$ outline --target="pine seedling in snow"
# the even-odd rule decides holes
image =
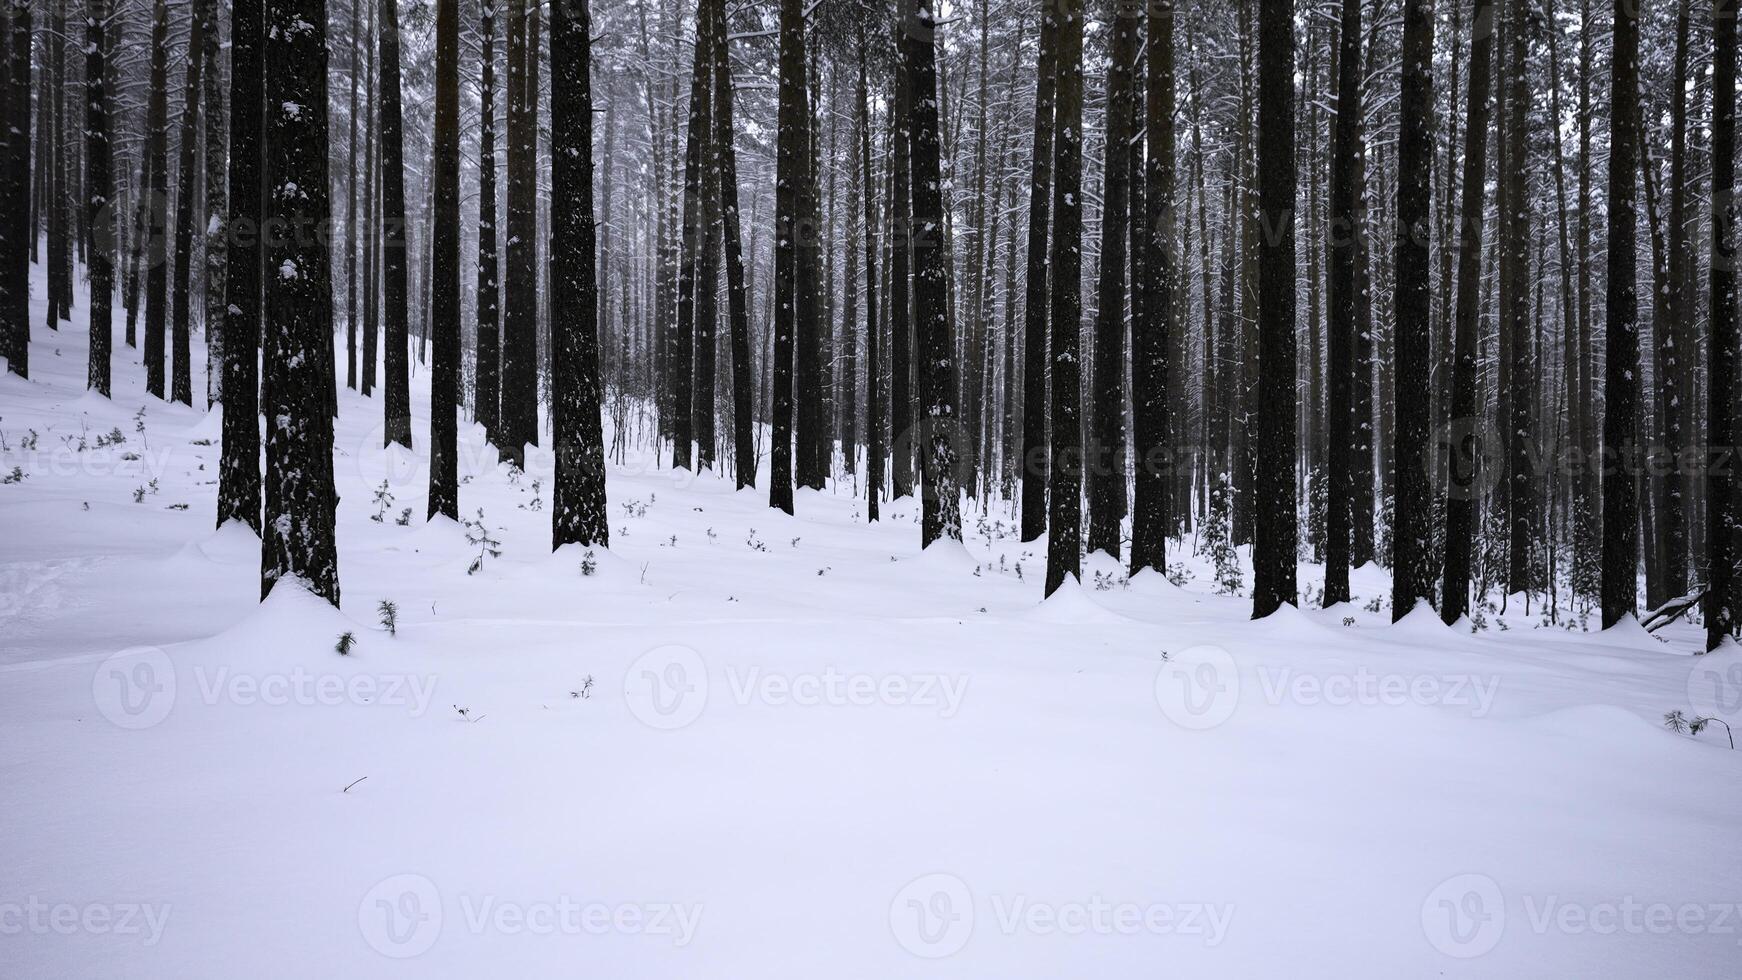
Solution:
[[[1664,726],[1671,731],[1683,735],[1697,736],[1705,729],[1715,723],[1725,729],[1731,749],[1735,749],[1733,733],[1728,723],[1719,718],[1701,717],[1688,718],[1679,708],[1664,715]]]
[[[355,644],[356,640],[353,632],[349,631],[345,631],[338,636],[334,649],[339,654],[343,656],[348,656]]]
[[[580,567],[581,572],[583,576],[591,576],[595,574],[597,570],[597,563],[595,554],[593,550],[589,549],[584,552]]]
[[[385,478],[373,493],[373,502],[378,509],[371,519],[378,523],[385,523],[385,513],[393,506],[394,496],[389,487],[389,483]]]
[[[378,610],[380,625],[392,636],[396,636],[397,614],[397,606],[392,600],[384,599],[378,603]]]
[[[491,533],[484,523],[484,514],[481,508],[477,511],[477,518],[473,520],[469,519],[463,522],[466,532],[467,543],[479,549],[479,553],[467,569],[468,575],[475,574],[483,568],[486,557],[499,558],[501,554],[499,540],[492,537]]]

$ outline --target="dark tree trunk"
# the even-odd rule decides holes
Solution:
[[[867,454],[867,521],[879,521],[879,505],[884,475],[884,428],[878,396],[880,374],[879,337],[881,332],[877,304],[878,288],[876,195],[873,190],[869,97],[867,78],[867,42],[861,26],[858,42],[858,75],[856,91],[861,179],[864,197],[865,241],[865,326],[866,350],[865,375],[865,419]]]
[[[890,317],[891,321],[891,377],[892,499],[912,495],[914,479],[914,420],[912,387],[914,352],[914,341],[910,295],[912,249],[910,104],[912,91],[904,59],[898,55],[892,70],[894,88],[891,109],[893,175],[892,180]]]
[[[1086,452],[1088,517],[1087,551],[1103,551],[1116,562],[1121,558],[1121,525],[1125,515],[1126,273],[1130,199],[1132,122],[1136,100],[1134,74],[1142,26],[1136,5],[1121,3],[1114,7],[1107,80],[1103,193],[1089,444]],[[1141,352],[1134,342],[1132,351],[1136,412],[1150,422],[1152,405],[1166,414],[1165,345],[1157,352],[1146,348],[1153,335],[1145,328],[1136,339],[1147,345]],[[1162,367],[1157,378],[1156,360]]]
[[[1536,367],[1532,344],[1529,275],[1530,216],[1532,207],[1524,175],[1528,165],[1526,128],[1528,93],[1525,85],[1526,15],[1522,0],[1513,0],[1504,37],[1503,72],[1506,88],[1504,211],[1497,215],[1502,264],[1511,267],[1504,280],[1511,284],[1502,308],[1502,329],[1510,341],[1512,385],[1508,386],[1510,415],[1504,422],[1508,461],[1508,593],[1529,592],[1537,587],[1534,550],[1539,519],[1531,460]]]
[[[1337,69],[1337,110],[1332,123],[1326,292],[1327,310],[1327,512],[1325,516],[1325,580],[1323,604],[1328,607],[1351,600],[1349,573],[1351,559],[1355,440],[1352,395],[1355,332],[1357,235],[1354,177],[1358,153],[1361,70],[1361,0],[1342,0]]]
[[[1603,435],[1602,493],[1601,622],[1605,630],[1636,611],[1639,547],[1638,492],[1633,454],[1638,451],[1638,300],[1636,280],[1637,181],[1639,174],[1638,7],[1624,0],[1614,4],[1614,50],[1611,74],[1611,138],[1608,198],[1608,242],[1605,340],[1606,360]]]
[[[1486,147],[1489,128],[1489,90],[1493,72],[1494,33],[1492,29],[1494,0],[1477,0],[1472,21],[1459,236],[1457,240],[1458,264],[1449,414],[1450,426],[1444,438],[1451,459],[1448,474],[1444,576],[1440,610],[1443,620],[1450,625],[1469,612],[1469,595],[1482,485],[1480,467],[1484,461],[1483,430],[1478,399],[1478,322],[1481,298],[1481,249],[1485,193]]]
[[[29,376],[29,274],[31,235],[25,219],[30,203],[30,104],[32,25],[30,0],[11,0],[9,5],[7,65],[3,172],[0,176],[0,200],[9,219],[0,223],[0,354],[6,357],[9,371],[23,377]]]
[[[1738,623],[1738,511],[1734,476],[1735,390],[1737,385],[1738,327],[1734,186],[1736,127],[1737,25],[1735,0],[1713,0],[1713,18],[1711,244],[1709,276],[1711,331],[1707,388],[1708,462],[1706,477],[1708,516],[1708,586],[1704,610],[1707,631],[1706,650],[1713,650],[1736,631]],[[1727,451],[1728,458],[1718,456],[1717,450]]]
[[[376,97],[377,85],[378,47],[375,43],[377,14],[375,5],[371,5],[367,44],[368,71],[365,92],[365,122],[364,265],[364,304],[363,359],[360,391],[367,398],[377,386],[380,315],[381,228],[380,223],[380,172],[378,150],[379,107]]]
[[[695,470],[713,469],[715,461],[715,432],[716,327],[718,320],[719,272],[723,235],[720,212],[720,162],[715,100],[717,92],[714,76],[713,37],[717,30],[724,30],[724,9],[720,7],[701,19],[696,47],[697,75],[705,89],[701,156],[698,239],[694,304],[693,371],[691,378],[691,426],[695,447]]]
[[[459,99],[459,29],[458,0],[437,0],[435,32],[435,105],[432,156],[433,221],[431,226],[430,315],[433,355],[431,364],[429,518],[440,514],[458,520],[457,417],[461,400],[459,378],[461,350],[460,328]]]
[[[751,400],[750,332],[738,192],[738,178],[732,104],[733,95],[724,0],[717,0],[713,23],[714,140],[718,163],[719,199],[726,270],[733,396],[734,452],[737,488],[755,486],[756,467]]]
[[[89,0],[85,14],[86,81],[85,85],[86,194],[87,221],[97,242],[87,255],[89,278],[89,338],[88,387],[106,397],[111,394],[111,311],[113,295],[112,251],[107,230],[113,227],[110,133],[106,84],[108,0]]]
[[[363,24],[361,15],[364,4],[352,0],[349,48],[349,126],[345,250],[346,304],[346,387],[356,391],[358,383],[358,328],[357,253],[358,159],[359,73],[361,69],[360,42]]]
[[[1258,244],[1258,392],[1254,478],[1253,618],[1266,617],[1284,603],[1296,603],[1296,552],[1298,535],[1295,499],[1296,432],[1295,269],[1293,212],[1296,190],[1296,170],[1293,103],[1293,0],[1261,0],[1258,20],[1258,122],[1257,145],[1258,222],[1261,238]]]
[[[1436,577],[1433,559],[1431,460],[1428,451],[1430,364],[1429,258],[1432,157],[1432,88],[1433,12],[1431,0],[1405,0],[1398,157],[1394,300],[1395,361],[1393,401],[1396,430],[1393,458],[1394,492],[1392,619],[1401,619],[1423,601],[1432,604]]]
[[[1663,454],[1672,462],[1664,471],[1661,504],[1659,508],[1662,587],[1668,599],[1688,592],[1688,522],[1681,457],[1692,416],[1693,393],[1684,389],[1685,361],[1694,309],[1693,292],[1695,254],[1687,214],[1687,148],[1688,112],[1686,86],[1678,82],[1689,74],[1690,0],[1680,0],[1677,10],[1673,74],[1671,101],[1670,199],[1668,208],[1669,290],[1664,307],[1669,316],[1657,334],[1662,370],[1658,376]]]
[[[679,268],[678,321],[671,363],[672,403],[673,467],[691,469],[694,465],[694,424],[698,410],[694,390],[696,347],[698,328],[697,305],[700,291],[698,287],[701,251],[707,242],[704,214],[703,169],[707,162],[712,94],[711,61],[706,52],[713,9],[710,3],[698,9],[697,40],[692,68],[684,174],[682,249]]]
[[[552,378],[556,467],[553,495],[553,548],[572,543],[603,547],[608,544],[604,455],[600,415],[601,397],[598,357],[598,297],[593,196],[593,103],[590,80],[590,17],[586,0],[551,6],[550,47],[551,54],[552,264]]]
[[[328,410],[333,371],[329,356],[331,313],[330,251],[326,243],[313,235],[271,236],[266,245],[267,288],[266,415],[276,423],[267,426],[261,598],[281,579],[297,579],[336,607],[340,598],[335,537],[336,496],[332,468],[333,418]],[[269,0],[266,21],[266,166],[272,217],[284,228],[322,228],[330,218],[328,151],[326,8],[324,0]]]
[[[46,195],[41,207],[47,219],[47,261],[46,265],[47,305],[46,327],[58,331],[60,322],[70,318],[71,266],[66,218],[68,203],[65,128],[65,99],[66,0],[49,0],[49,17],[45,71],[39,96],[43,103],[42,115],[47,124],[41,142],[46,169],[42,177],[42,187]]]
[[[1143,177],[1143,220],[1135,225],[1143,230],[1132,245],[1136,257],[1140,257],[1143,277],[1133,282],[1134,312],[1132,339],[1133,420],[1135,461],[1131,570],[1134,574],[1146,568],[1166,572],[1166,540],[1175,523],[1168,481],[1177,477],[1174,434],[1171,354],[1183,323],[1176,319],[1176,290],[1179,267],[1173,248],[1175,172],[1174,0],[1157,0],[1149,6],[1148,29],[1146,124],[1148,143],[1147,165]]]
[[[770,507],[793,513],[793,452],[794,432],[793,375],[794,353],[797,213],[801,175],[801,155],[807,152],[799,143],[803,130],[797,115],[803,111],[802,88],[804,83],[801,38],[803,11],[801,0],[782,0],[780,14],[775,227],[773,263],[773,361],[771,369],[772,433],[770,489]]]
[[[944,245],[944,212],[942,200],[935,22],[932,0],[911,0],[904,60],[910,85],[913,243],[916,341],[923,368],[921,375],[922,416],[918,438],[913,441],[920,454],[922,470],[922,548],[943,537],[962,539],[958,463],[966,439],[955,412],[954,347],[948,312],[949,258]]]
[[[1082,0],[1061,0],[1056,9],[1057,31],[1054,119],[1054,159],[1050,258],[1051,290],[1051,447],[1046,596],[1057,590],[1068,576],[1080,580],[1081,517],[1080,338],[1081,300],[1083,59],[1084,13]]]
[[[381,0],[379,34],[380,84],[379,102],[380,126],[381,205],[383,209],[382,257],[385,310],[384,446],[396,443],[409,449],[412,445],[409,382],[407,263],[408,249],[404,192],[404,167],[400,72],[400,45],[397,0]]]
[[[166,0],[157,0],[154,6],[146,140],[150,181],[146,195],[146,297],[144,350],[147,392],[161,399],[165,392],[165,350],[168,290],[168,257],[165,241],[165,226],[167,203],[167,87],[168,17]]]
[[[221,43],[217,0],[202,0],[198,8],[205,25],[202,54],[204,99],[203,121],[205,144],[203,237],[205,245],[204,313],[207,347],[207,407],[221,402],[224,357],[225,289],[228,238],[223,233],[226,212],[227,134],[227,116],[223,91],[220,53]]]
[[[260,416],[257,355],[261,330],[263,249],[261,235],[248,233],[261,227],[266,216],[263,188],[265,91],[264,84],[265,3],[261,0],[235,0],[232,10],[230,106],[232,151],[228,173],[228,223],[224,234],[233,241],[224,284],[226,304],[224,378],[224,403],[217,517],[217,525],[236,519],[261,533]]]
[[[821,491],[828,471],[825,417],[824,332],[827,324],[822,314],[821,273],[822,234],[819,203],[817,126],[813,113],[816,105],[810,92],[817,76],[802,17],[795,31],[800,75],[796,95],[799,105],[795,117],[798,127],[799,169],[795,263],[795,478],[797,485]]]
[[[1039,42],[1031,171],[1025,285],[1022,437],[1019,463],[1021,478],[1021,541],[1036,540],[1046,530],[1049,471],[1047,412],[1048,249],[1057,71],[1058,20],[1053,3],[1043,5]]]
[[[478,262],[476,296],[478,322],[474,400],[474,415],[485,431],[486,439],[495,443],[500,433],[500,319],[498,287],[500,269],[498,257],[495,121],[495,0],[481,0],[481,121],[480,125]]]
[[[186,78],[180,130],[177,201],[174,237],[174,279],[172,299],[173,375],[171,385],[172,401],[191,405],[190,283],[191,277],[195,178],[197,164],[198,122],[205,21],[197,8],[190,12],[190,34],[186,52]]]

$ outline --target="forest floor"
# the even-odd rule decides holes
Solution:
[[[116,338],[113,401],[85,393],[84,308],[57,335],[44,330],[38,284],[30,382],[0,372],[1,474],[0,573],[0,975],[23,977],[591,976],[624,977],[1733,976],[1742,958],[1742,759],[1715,726],[1695,737],[1664,730],[1672,709],[1742,722],[1742,664],[1733,651],[1697,659],[1695,630],[1573,632],[1521,614],[1473,635],[1419,614],[1389,626],[1382,569],[1358,571],[1355,604],[1250,621],[1247,599],[1214,595],[1210,568],[1190,557],[1184,586],[1091,562],[1088,583],[1040,602],[1045,543],[1019,544],[1007,518],[971,519],[967,543],[922,553],[911,501],[870,525],[852,494],[801,492],[792,518],[716,476],[685,477],[644,461],[609,470],[610,550],[549,549],[550,453],[512,475],[473,426],[461,426],[462,511],[501,544],[484,558],[459,524],[424,520],[429,375],[414,363],[415,451],[381,449],[380,402],[342,391],[335,454],[342,609],[285,587],[260,604],[258,540],[244,528],[212,529],[220,417],[145,396],[139,353]],[[397,605],[397,634],[380,627],[381,602]]]

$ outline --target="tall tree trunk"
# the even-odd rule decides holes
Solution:
[[[1257,136],[1258,218],[1262,236],[1258,246],[1258,389],[1270,395],[1256,399],[1255,512],[1253,618],[1266,617],[1284,603],[1296,603],[1296,554],[1298,535],[1294,488],[1296,457],[1296,403],[1292,395],[1296,382],[1294,209],[1296,178],[1293,100],[1293,0],[1260,0],[1258,21],[1258,132]]]
[[[806,34],[806,25],[801,17],[794,32],[799,70],[796,119],[799,128],[797,139],[800,164],[797,197],[798,231],[795,240],[795,437],[796,453],[795,478],[797,485],[817,490],[823,489],[828,467],[828,454],[823,450],[826,437],[826,385],[823,367],[826,322],[821,310],[823,285],[821,278],[822,225],[819,205],[817,124],[813,114],[817,106],[811,93],[817,74]]]
[[[500,269],[498,255],[495,114],[496,89],[495,80],[495,0],[481,0],[481,36],[479,170],[479,210],[476,299],[477,315],[476,367],[474,393],[474,415],[485,431],[486,440],[496,442],[500,433],[500,316],[498,288]]]
[[[275,271],[267,280],[266,416],[275,423],[267,426],[261,595],[263,599],[281,579],[297,579],[336,607],[340,598],[335,537],[336,496],[332,468],[333,420],[331,412],[310,407],[328,405],[332,386],[330,249],[314,235],[271,236],[266,245],[266,267]],[[269,0],[266,21],[266,166],[272,217],[284,228],[322,228],[330,218],[328,151],[326,0]]]
[[[1601,621],[1605,630],[1636,611],[1639,549],[1638,493],[1633,454],[1638,448],[1638,300],[1636,280],[1637,179],[1639,175],[1638,12],[1637,5],[1619,0],[1614,4],[1614,50],[1611,72],[1611,130],[1605,343],[1606,359],[1603,435],[1602,498]]]
[[[890,393],[892,442],[892,500],[912,495],[914,479],[914,404],[912,388],[914,353],[911,294],[912,226],[910,182],[911,148],[910,112],[911,86],[904,59],[898,53],[891,71],[893,92],[890,115],[892,135],[891,268],[890,304],[891,324],[891,389]],[[901,37],[898,24],[896,38]]]
[[[718,175],[726,270],[733,396],[734,453],[737,488],[755,486],[756,467],[751,400],[750,330],[739,204],[739,192],[732,105],[733,95],[724,0],[717,0],[713,24],[714,139],[719,167]]]
[[[380,299],[380,206],[379,202],[380,172],[377,145],[379,114],[377,92],[378,47],[375,42],[378,4],[370,4],[368,26],[364,44],[368,61],[365,89],[365,140],[363,286],[363,323],[361,395],[370,396],[377,384]]]
[[[430,462],[428,518],[441,514],[458,520],[457,417],[461,400],[459,379],[461,350],[460,326],[459,101],[459,29],[458,0],[437,0],[435,32],[435,104],[432,154],[432,189],[430,331],[433,338],[430,407]]]
[[[914,440],[922,459],[922,548],[943,537],[961,541],[959,456],[965,440],[955,408],[953,341],[948,313],[949,257],[944,245],[944,215],[940,159],[940,125],[936,63],[935,16],[931,0],[911,0],[904,59],[911,90],[912,211],[916,339],[923,369],[920,375],[922,408],[921,438]]]
[[[873,191],[873,173],[871,150],[871,122],[867,76],[867,41],[861,24],[857,45],[858,71],[856,92],[861,183],[864,190],[865,250],[865,334],[866,342],[865,393],[865,419],[867,454],[867,521],[879,521],[879,505],[884,474],[884,425],[878,396],[881,370],[879,350],[880,325],[877,302],[878,288],[876,195]]]
[[[1477,0],[1471,23],[1471,39],[1459,235],[1457,239],[1458,265],[1447,449],[1450,457],[1446,512],[1444,581],[1440,609],[1443,621],[1452,625],[1469,612],[1469,594],[1482,483],[1483,436],[1478,399],[1478,325],[1481,283],[1483,212],[1485,205],[1486,144],[1489,130],[1489,88],[1493,73],[1494,33],[1492,29],[1494,0]]]
[[[262,237],[240,232],[261,227],[266,216],[263,177],[265,158],[264,0],[234,0],[231,18],[231,75],[230,86],[231,140],[226,237],[234,239],[225,274],[225,299],[224,402],[217,516],[217,525],[237,519],[261,534],[260,416],[258,351],[262,320]]]
[[[357,256],[358,154],[359,72],[361,68],[359,41],[362,34],[362,3],[352,0],[349,52],[349,126],[345,247],[346,305],[346,388],[357,390],[358,356]]]
[[[1147,100],[1145,117],[1148,145],[1142,230],[1133,248],[1141,251],[1143,279],[1132,284],[1136,305],[1132,336],[1133,423],[1135,465],[1131,573],[1150,568],[1166,573],[1165,541],[1175,523],[1170,504],[1168,482],[1181,462],[1175,456],[1173,405],[1170,390],[1175,380],[1170,355],[1185,324],[1176,318],[1176,288],[1182,263],[1176,263],[1173,246],[1175,173],[1174,1],[1158,0],[1148,6]]]
[[[720,210],[720,162],[714,105],[716,90],[714,75],[713,35],[723,28],[724,9],[717,9],[701,20],[695,51],[699,78],[705,89],[701,156],[698,239],[694,310],[694,361],[690,387],[696,471],[714,468],[716,425],[716,331],[719,307],[719,271],[723,237]]]
[[[694,423],[698,413],[694,387],[696,350],[698,285],[701,251],[707,241],[704,214],[703,175],[710,139],[710,111],[713,89],[710,83],[711,60],[707,55],[708,22],[714,14],[711,3],[699,9],[688,113],[688,127],[684,174],[682,251],[679,269],[678,324],[671,365],[673,410],[674,468],[693,468]]]
[[[1684,350],[1693,347],[1687,341],[1694,312],[1692,301],[1695,255],[1687,214],[1687,146],[1688,114],[1686,85],[1681,82],[1689,76],[1690,0],[1680,0],[1677,10],[1671,101],[1671,134],[1668,233],[1669,290],[1664,307],[1670,318],[1658,330],[1657,347],[1661,351],[1662,371],[1658,380],[1664,456],[1672,463],[1664,469],[1661,505],[1659,509],[1662,586],[1667,598],[1684,595],[1688,589],[1688,517],[1680,459],[1684,448],[1686,427],[1691,421],[1692,393],[1684,390]]]
[[[1054,154],[1050,260],[1051,392],[1051,440],[1046,595],[1052,595],[1068,576],[1080,580],[1081,509],[1080,346],[1081,292],[1083,89],[1084,10],[1082,0],[1060,0],[1052,17],[1056,22],[1056,73],[1053,130]]]
[[[509,0],[507,23],[507,216],[501,362],[500,448],[511,465],[524,468],[526,443],[536,443],[538,425],[536,192],[536,110],[530,106],[529,63],[537,57],[536,48],[529,44],[529,21],[537,17],[536,7],[529,11],[527,0]]]
[[[1127,233],[1129,222],[1130,169],[1135,66],[1142,27],[1136,6],[1123,2],[1114,7],[1107,80],[1103,198],[1089,443],[1086,458],[1088,485],[1088,552],[1103,551],[1116,562],[1121,558],[1121,526],[1125,513],[1125,414]],[[1156,354],[1146,348],[1141,362],[1134,360],[1134,390],[1139,412],[1146,414],[1152,397],[1165,414],[1165,345],[1158,356],[1164,369],[1155,377]],[[1146,329],[1141,339],[1147,343],[1151,336]]]
[[[1433,602],[1435,577],[1432,554],[1432,492],[1428,446],[1429,407],[1423,393],[1428,390],[1430,361],[1429,260],[1432,150],[1432,87],[1433,13],[1431,0],[1405,0],[1399,137],[1395,269],[1395,364],[1393,402],[1396,421],[1396,440],[1393,455],[1395,493],[1393,537],[1393,619],[1402,619],[1421,601]]]
[[[1342,0],[1337,62],[1337,110],[1332,124],[1326,297],[1327,305],[1327,512],[1325,516],[1325,581],[1323,602],[1326,607],[1349,601],[1355,465],[1353,390],[1356,291],[1357,227],[1354,179],[1359,146],[1359,124],[1361,72],[1361,0]]]
[[[801,154],[807,152],[799,143],[803,131],[799,115],[803,110],[803,53],[799,33],[802,29],[803,9],[801,0],[782,0],[780,9],[775,228],[773,263],[773,322],[771,382],[772,424],[770,507],[793,513],[794,381],[796,250]]]
[[[146,301],[144,351],[147,392],[161,399],[165,392],[165,341],[168,292],[168,256],[165,244],[165,225],[167,205],[167,85],[168,17],[166,0],[156,0],[154,6],[146,139],[150,181],[147,193],[146,264]]]
[[[190,11],[190,33],[186,51],[186,84],[181,116],[175,237],[174,279],[172,299],[173,359],[174,369],[171,385],[172,401],[191,405],[190,287],[199,106],[206,21],[197,8]]]
[[[89,292],[89,352],[87,386],[107,398],[111,393],[111,311],[113,296],[112,252],[105,232],[113,226],[110,130],[108,117],[107,64],[109,0],[87,0],[85,41],[86,63],[85,98],[86,181],[88,221],[97,242],[88,252]]]
[[[1738,538],[1739,522],[1732,449],[1725,460],[1712,450],[1734,447],[1738,348],[1742,341],[1738,334],[1736,213],[1735,194],[1736,86],[1738,56],[1736,9],[1733,0],[1718,0],[1712,4],[1713,20],[1711,242],[1709,277],[1711,330],[1707,384],[1708,466],[1706,472],[1708,519],[1708,582],[1704,611],[1707,631],[1706,650],[1716,649],[1738,627]]]
[[[397,443],[408,449],[412,446],[409,381],[407,266],[408,252],[404,190],[404,169],[398,0],[381,0],[379,37],[380,81],[380,157],[383,218],[382,253],[385,311],[384,446]]]
[[[225,292],[227,238],[222,233],[226,213],[227,119],[222,80],[218,7],[216,0],[202,0],[199,11],[205,22],[203,60],[205,162],[204,212],[205,274],[203,287],[204,313],[207,347],[207,407],[221,402],[224,354]]]
[[[1058,14],[1054,3],[1043,4],[1038,53],[1032,157],[1030,172],[1025,284],[1022,436],[1019,467],[1021,476],[1021,541],[1033,541],[1046,531],[1047,522],[1047,492],[1050,474],[1047,430],[1048,254],[1057,74]]]
[[[1503,42],[1509,50],[1503,55],[1506,94],[1504,211],[1497,215],[1502,264],[1510,267],[1503,280],[1510,284],[1501,311],[1503,332],[1510,342],[1512,384],[1508,385],[1510,415],[1503,422],[1508,459],[1508,593],[1531,592],[1539,586],[1535,569],[1535,533],[1539,522],[1532,458],[1532,431],[1535,413],[1534,380],[1537,375],[1530,326],[1529,258],[1531,202],[1526,187],[1528,91],[1525,84],[1526,35],[1529,28],[1524,0],[1512,0]]]
[[[32,33],[31,0],[10,0],[6,43],[9,48],[7,63],[3,173],[0,173],[0,198],[12,220],[0,223],[0,354],[6,357],[9,371],[22,377],[29,377],[29,272],[31,237],[29,227],[19,219],[28,212],[30,192],[30,78]]]
[[[556,468],[553,495],[553,548],[572,543],[603,548],[608,542],[598,349],[598,293],[593,196],[593,102],[590,79],[590,19],[587,0],[552,5],[550,32],[551,77],[552,241],[552,379]]]

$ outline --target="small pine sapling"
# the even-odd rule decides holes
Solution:
[[[479,549],[479,554],[471,563],[467,571],[468,576],[474,574],[483,569],[486,557],[497,558],[501,556],[500,541],[492,536],[484,521],[484,513],[481,508],[477,512],[477,518],[463,521],[468,544]]]
[[[396,603],[388,599],[382,599],[378,605],[378,610],[380,625],[392,636],[396,636],[397,616],[397,608]]]
[[[394,496],[390,489],[388,480],[384,479],[373,495],[373,501],[377,509],[371,519],[378,523],[385,523],[385,513],[393,506]]]
[[[345,631],[338,636],[334,649],[339,654],[343,656],[349,656],[356,642],[356,639],[352,631]]]

